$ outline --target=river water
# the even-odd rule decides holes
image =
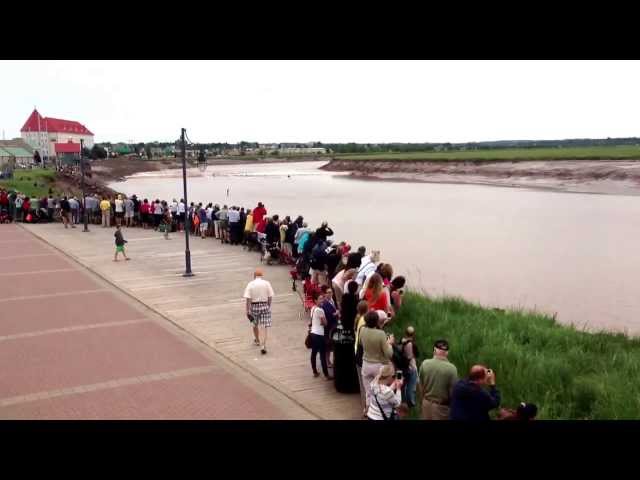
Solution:
[[[635,251],[640,233],[640,198],[629,196],[560,193],[539,190],[456,184],[433,184],[386,181],[355,180],[346,175],[317,170],[325,162],[209,166],[204,173],[192,169],[189,179],[189,201],[233,204],[252,208],[261,200],[270,214],[290,215],[293,219],[301,213],[314,229],[326,218],[335,232],[334,241],[347,240],[355,249],[360,245],[381,252],[381,259],[393,265],[395,274],[405,274],[411,287],[423,289],[431,295],[452,294],[488,306],[525,308],[557,315],[558,320],[594,330],[605,329],[640,334],[640,296],[635,284],[640,267],[640,256]],[[165,199],[180,198],[182,190],[181,169],[133,175],[124,182],[111,183],[112,187],[129,195]],[[197,273],[197,256],[192,262]]]

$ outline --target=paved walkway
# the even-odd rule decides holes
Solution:
[[[14,225],[0,225],[0,419],[310,419],[318,418],[299,404],[230,362],[213,350],[22,228]],[[114,264],[111,260],[112,231],[100,231],[84,234],[78,229],[64,231],[60,225],[44,225],[35,227],[42,234],[51,236],[59,244],[75,250],[74,246],[88,240],[97,242],[103,255],[98,263],[108,264],[112,272],[127,273],[131,286],[135,276],[143,277],[136,284],[152,286],[156,280],[146,276],[150,266],[165,266],[151,244],[160,242],[138,242],[131,254],[142,257],[131,262]],[[173,286],[171,296],[178,298],[188,289]]]
[[[288,416],[303,418],[304,414],[326,419],[356,419],[360,416],[359,395],[337,394],[332,382],[312,376],[309,361],[309,351],[304,346],[307,321],[300,318],[302,308],[298,294],[292,291],[287,268],[282,266],[264,266],[265,276],[272,284],[276,294],[273,307],[274,326],[270,331],[267,356],[260,355],[259,348],[254,346],[241,295],[255,268],[260,265],[259,254],[246,252],[239,246],[222,245],[219,241],[191,237],[191,252],[194,277],[184,279],[184,235],[171,234],[172,240],[164,240],[162,234],[149,230],[123,228],[130,262],[113,262],[114,243],[113,230],[90,225],[91,233],[83,233],[81,228],[65,230],[60,223],[22,226],[97,274],[106,281],[114,285],[161,316],[168,325],[172,323],[215,351],[236,367],[234,371],[262,382],[278,392],[292,405],[297,405],[297,412],[284,408]],[[70,279],[63,290],[89,291],[85,296],[98,295],[95,285]],[[28,257],[21,260],[37,266],[39,270],[62,270],[70,267],[59,263],[43,266],[39,257]],[[70,272],[61,271],[50,273],[48,284],[54,283],[52,279],[66,281]],[[41,244],[28,251],[31,256],[51,251]],[[122,316],[109,315],[104,321],[133,320]],[[102,306],[97,303],[92,310],[99,319],[103,313],[97,312]],[[46,296],[52,287],[44,286],[37,292]],[[86,325],[99,323],[93,316],[85,320]],[[157,356],[164,357],[164,346],[158,346]],[[285,418],[278,413],[265,414],[269,418]],[[18,288],[10,295],[19,297],[24,290]],[[141,328],[141,324],[131,324],[128,329]],[[28,233],[23,230],[21,236],[29,238]],[[241,418],[255,418],[248,414]],[[21,235],[18,229],[13,235]],[[6,255],[15,255],[15,250]]]

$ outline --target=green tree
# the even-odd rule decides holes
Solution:
[[[95,159],[103,159],[107,158],[107,152],[104,147],[103,147],[99,145],[95,144],[92,148],[90,152],[90,158]]]

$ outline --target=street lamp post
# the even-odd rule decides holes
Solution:
[[[83,152],[84,148],[84,142],[82,138],[80,141],[81,146],[80,159],[81,181],[82,198],[83,214],[83,219],[84,225],[83,232],[89,232],[88,227],[88,213],[86,207],[85,179],[84,164]]]
[[[189,239],[190,219],[188,209],[187,185],[186,172],[186,158],[185,135],[186,130],[182,127],[181,132],[181,148],[182,160],[184,200],[185,208],[185,262],[186,266],[185,270],[184,277],[190,277],[194,275],[191,269],[191,262],[189,246]]]

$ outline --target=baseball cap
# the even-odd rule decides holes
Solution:
[[[434,344],[434,348],[440,349],[441,350],[448,351],[449,349],[449,345],[447,341],[443,339],[439,340],[437,340]]]

